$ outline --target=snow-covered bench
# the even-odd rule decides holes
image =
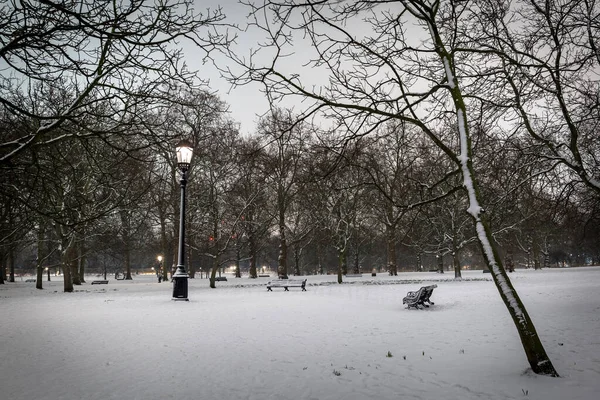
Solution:
[[[306,291],[306,287],[305,289],[307,279],[301,280],[296,280],[282,279],[280,280],[275,280],[267,282],[267,290],[272,292],[272,288],[283,287],[285,291],[289,291],[288,288],[291,287],[301,287],[302,291]]]
[[[403,304],[407,304],[408,308],[414,307],[418,309],[421,306],[425,307],[429,307],[429,305],[433,305],[435,304],[429,300],[433,291],[437,286],[436,284],[422,287],[417,291],[413,292],[412,291],[407,293],[406,297],[403,298]],[[428,304],[424,303],[430,303]]]
[[[99,284],[108,284],[108,280],[95,280],[91,282],[92,285]]]

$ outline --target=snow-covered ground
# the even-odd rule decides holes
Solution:
[[[463,281],[453,281],[453,273],[404,273],[394,278],[379,273],[377,277],[347,278],[345,285],[336,284],[334,276],[308,276],[308,291],[275,289],[268,293],[265,287],[268,278],[253,279],[228,277],[228,282],[217,282],[218,289],[209,289],[207,280],[189,280],[189,302],[171,301],[172,283],[157,283],[153,276],[136,276],[133,282],[110,280],[109,285],[82,285],[73,293],[62,293],[62,282],[54,276],[42,292],[24,281],[0,285],[0,398],[8,400],[141,399],[249,399],[320,399],[424,399],[447,400],[491,399],[596,400],[600,391],[600,267],[518,271],[510,275],[537,328],[548,353],[561,377],[553,378],[531,374],[516,331],[489,275],[478,271],[465,271]],[[427,310],[407,310],[401,303],[406,293],[430,282],[438,283],[431,299],[436,304]]]

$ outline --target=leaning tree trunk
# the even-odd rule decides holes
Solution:
[[[518,332],[527,358],[534,373],[554,376],[559,376],[545,351],[534,325],[511,282],[493,245],[493,238],[489,227],[482,214],[484,210],[480,205],[480,196],[472,161],[473,157],[471,140],[468,127],[467,110],[455,75],[454,58],[446,49],[436,25],[428,20],[430,31],[437,53],[444,68],[448,88],[452,97],[456,113],[460,148],[460,154],[455,158],[461,169],[463,181],[468,196],[469,204],[467,212],[471,215],[484,258],[501,297],[506,306]]]

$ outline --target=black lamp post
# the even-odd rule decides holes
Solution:
[[[177,300],[188,301],[188,275],[185,269],[185,203],[185,191],[187,180],[187,172],[189,168],[193,152],[192,146],[189,142],[184,140],[179,143],[176,147],[177,162],[181,173],[180,185],[181,189],[180,214],[179,237],[178,263],[176,272],[173,275],[173,292],[172,299]]]

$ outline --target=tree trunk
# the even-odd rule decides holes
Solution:
[[[63,244],[62,263],[64,287],[64,292],[73,292],[74,288],[71,274],[73,270],[72,266],[73,260],[75,256],[74,245],[73,240],[63,240]]]
[[[534,269],[537,270],[541,268],[540,263],[540,248],[537,239],[533,239],[532,245],[533,259]]]
[[[187,270],[189,279],[195,279],[196,269],[192,261],[193,253],[192,246],[188,246],[187,251],[187,260],[188,258],[187,265]],[[195,237],[194,240],[195,242]]]
[[[5,264],[5,253],[1,252],[0,253],[0,284],[5,284],[6,267]]]
[[[454,56],[448,53],[436,26],[430,22],[429,26],[436,51],[444,68],[449,88],[455,108],[459,135],[460,153],[456,159],[461,169],[463,181],[469,201],[467,212],[471,215],[484,258],[502,299],[506,306],[519,334],[526,356],[533,371],[538,374],[559,376],[545,351],[534,325],[510,280],[495,249],[492,235],[488,225],[483,216],[484,209],[481,205],[479,190],[472,162],[473,156],[467,116],[467,110],[456,78],[454,74]]]
[[[285,230],[285,224],[283,219],[283,215],[281,215],[279,223],[279,230],[280,240],[279,245],[278,268],[278,276],[287,278],[288,274],[287,267],[287,244]]]
[[[46,257],[45,250],[45,226],[41,223],[39,223],[37,234],[37,246],[36,269],[36,289],[43,289],[43,273],[44,269],[43,265]]]
[[[215,257],[213,262],[213,266],[211,270],[210,279],[210,288],[216,288],[216,280],[215,280],[217,272],[219,269],[219,256]]]
[[[161,262],[162,274],[162,282],[168,282],[168,274],[166,266],[167,265],[167,242],[166,225],[166,221],[163,215],[161,213],[160,224],[160,241],[161,247],[160,251],[163,258]]]
[[[511,273],[514,272],[514,264],[512,254],[512,252],[508,251],[505,259],[507,271]]]
[[[253,279],[257,279],[257,263],[256,244],[253,236],[249,235],[248,239],[249,247],[249,264],[250,262],[249,269],[249,277]]]
[[[236,240],[236,246],[235,250],[236,250],[235,270],[235,277],[237,278],[241,278],[240,261],[241,256],[241,252],[239,242],[239,240]]]
[[[357,245],[354,252],[354,260],[353,273],[356,274],[360,274],[359,257],[359,250],[358,245]]]
[[[126,236],[125,241],[125,280],[132,280],[131,271],[131,255],[130,242],[130,238]]]
[[[9,247],[8,258],[9,275],[8,280],[10,282],[15,282],[15,258],[14,249],[11,247],[10,249]]]
[[[85,231],[84,229],[81,235],[78,248],[79,248],[78,255],[79,253],[78,265],[79,263],[78,273],[79,279],[81,283],[85,283],[85,270],[87,259],[87,253],[85,237]]]
[[[70,263],[69,263],[71,270],[71,279],[74,285],[80,286],[81,282],[79,274],[79,254],[78,252],[79,242],[77,241],[78,235],[74,233],[74,238],[71,245]]]
[[[390,276],[397,276],[396,253],[396,236],[395,227],[390,225],[386,225],[386,236],[387,258],[387,265],[388,271]]]
[[[302,275],[300,269],[300,262],[302,250],[297,243],[294,247],[294,276],[298,276]]]
[[[346,252],[344,247],[344,249],[340,248],[339,250],[338,248],[338,269],[337,273],[338,277],[338,282],[340,285],[343,281],[342,276],[346,274],[344,274],[344,270],[347,270],[346,261]]]
[[[444,272],[443,255],[439,254],[436,257],[438,264],[438,273],[439,273],[443,274]]]
[[[455,250],[452,254],[454,271],[455,273],[455,279],[462,279],[460,262],[458,251]]]
[[[324,273],[324,271],[322,263],[322,253],[321,255],[322,250],[322,246],[320,242],[317,242],[316,250],[317,266],[317,273],[321,275],[325,274]]]

